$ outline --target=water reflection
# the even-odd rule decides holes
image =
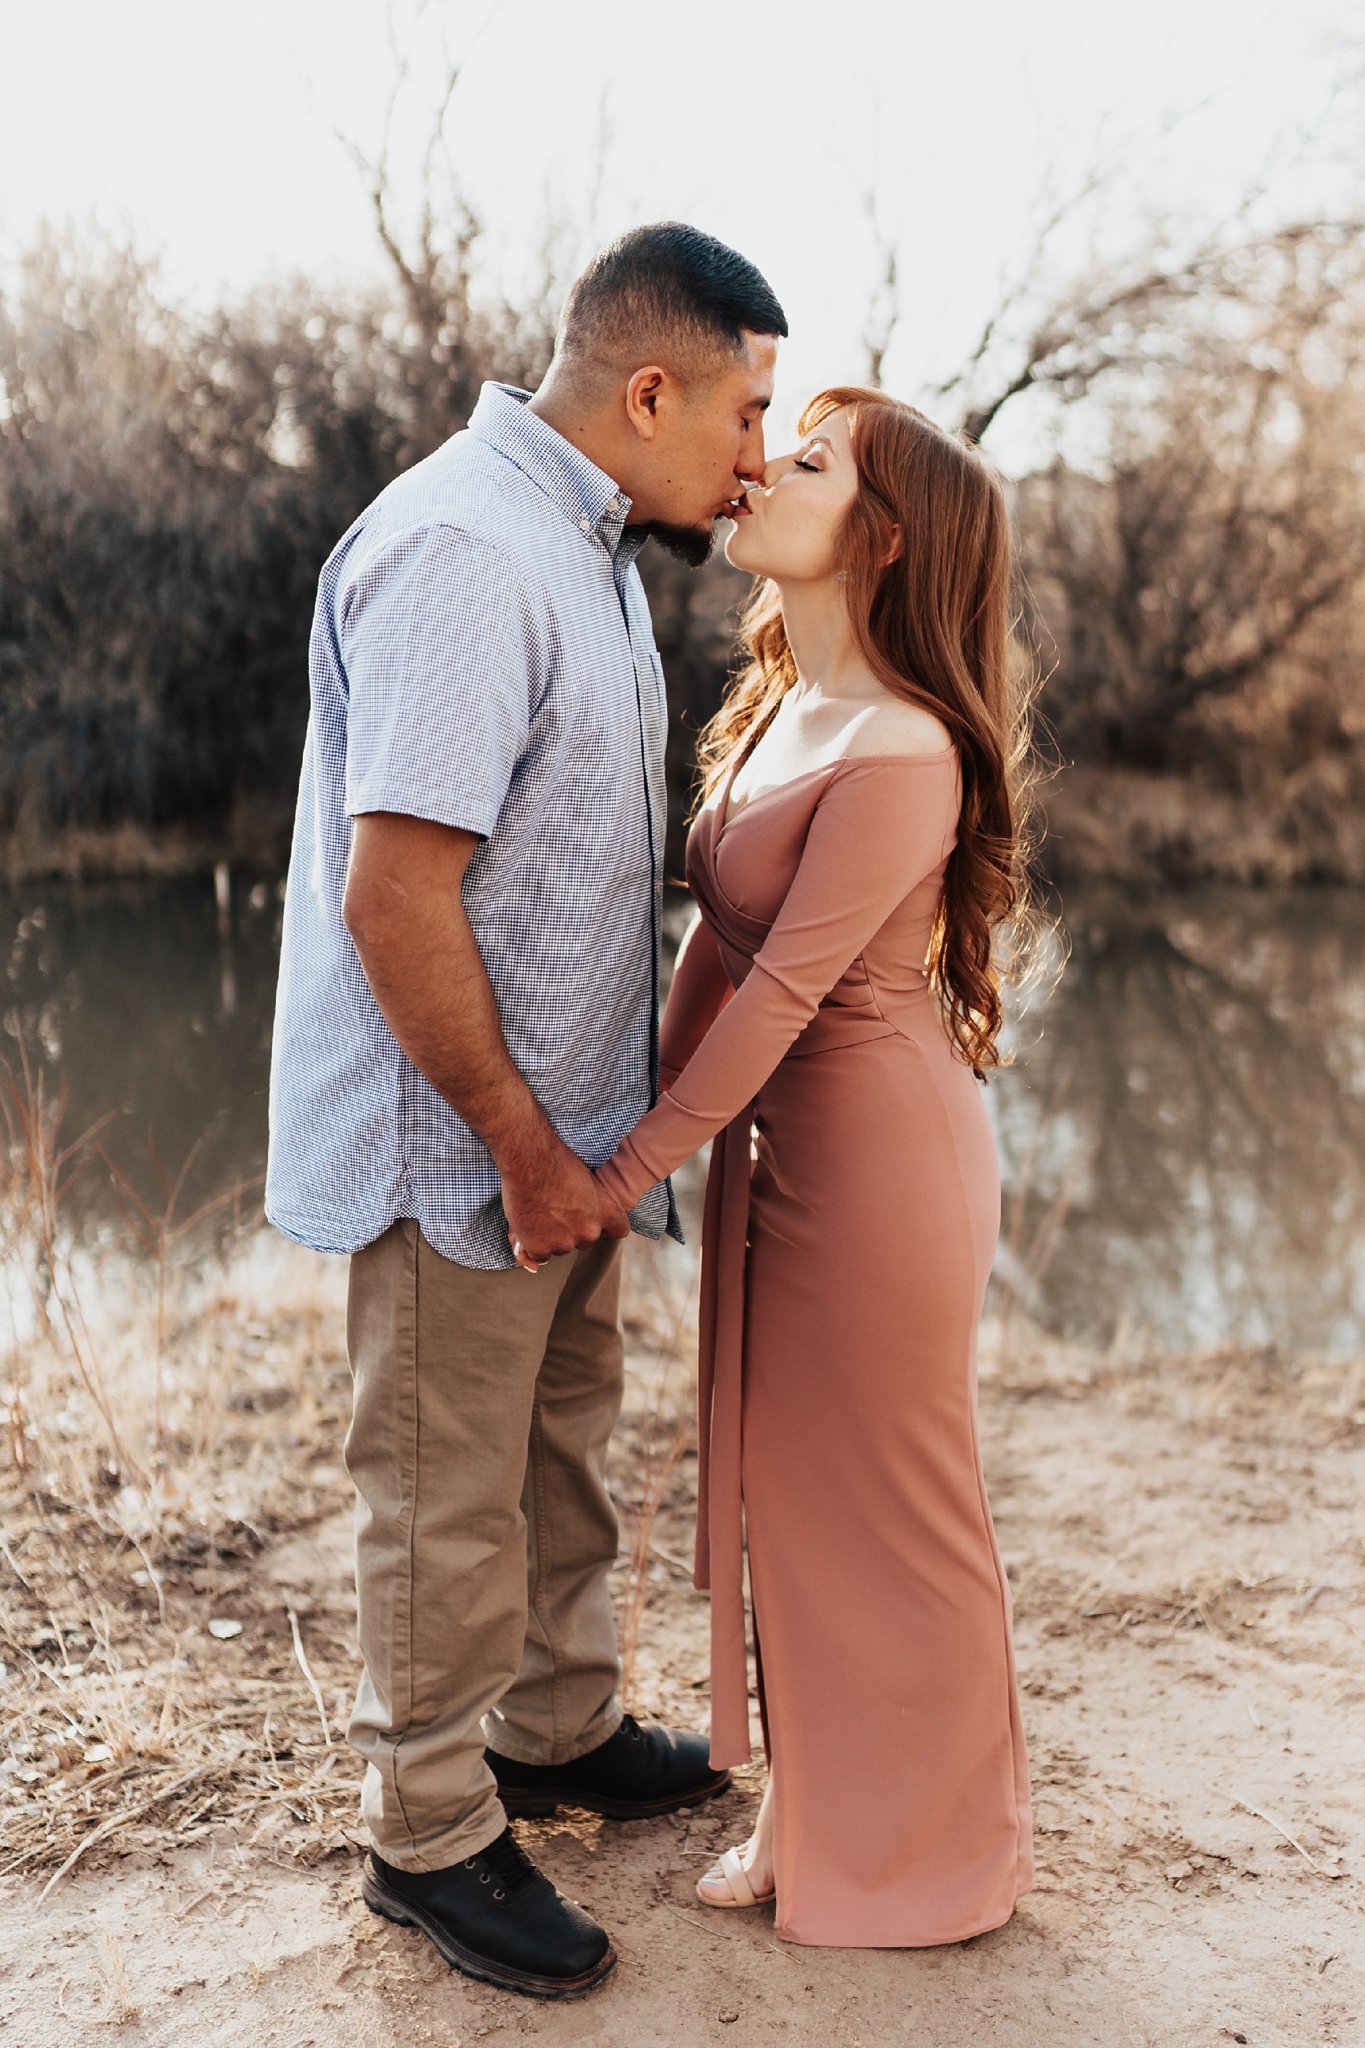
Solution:
[[[159,1215],[178,1179],[177,1213],[181,1216],[235,1187],[242,1190],[241,1210],[258,1209],[264,1158],[270,1035],[278,957],[280,901],[275,883],[229,884],[221,912],[211,879],[153,883],[39,884],[0,895],[0,938],[5,960],[3,1055],[14,1065],[17,1036],[67,1098],[62,1130],[68,1142],[99,1126],[71,1183],[66,1212],[83,1230],[114,1240],[123,1205],[98,1152],[105,1152],[139,1199]]]
[[[1173,1344],[1229,1337],[1314,1349],[1359,1350],[1365,1320],[1365,900],[1353,892],[1304,891],[1275,897],[1231,889],[1140,901],[1116,891],[1075,891],[1065,908],[1073,957],[1042,1016],[1020,1020],[1021,1065],[991,1089],[1010,1191],[1004,1273],[1019,1274],[1040,1242],[1046,1257],[1049,1214],[1065,1211],[1038,1294],[1048,1325],[1104,1339],[1125,1321]]]
[[[1233,1338],[1358,1353],[1365,1330],[1365,900],[1353,892],[1198,892],[1138,901],[1118,891],[1075,890],[1064,905],[1073,953],[1045,1008],[1015,1020],[1021,1062],[988,1088],[1007,1174],[1006,1227],[996,1286],[1015,1289],[1050,1328],[1102,1341],[1134,1323],[1168,1345]],[[275,884],[38,884],[0,897],[8,1052],[17,1034],[66,1091],[68,1138],[107,1118],[97,1142],[154,1211],[188,1162],[179,1215],[235,1186],[245,1214],[258,1210],[280,904]],[[69,1213],[87,1241],[115,1239],[118,1202],[108,1169],[94,1157],[73,1185]],[[669,909],[673,940],[687,916],[681,901]],[[695,1168],[682,1191],[695,1218]]]

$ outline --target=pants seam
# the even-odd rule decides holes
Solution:
[[[420,1318],[420,1238],[415,1231],[403,1233],[411,1241],[411,1284],[408,1293],[409,1326],[405,1361],[411,1385],[412,1412],[410,1441],[411,1499],[408,1519],[405,1587],[404,1646],[399,1668],[404,1672],[404,1711],[401,1731],[396,1731],[391,1754],[391,1773],[395,1805],[414,1856],[421,1856],[399,1785],[402,1740],[412,1724],[412,1658],[416,1534],[418,1514],[418,1486],[420,1431],[420,1376],[418,1354],[418,1334]]]
[[[540,1399],[533,1397],[530,1443],[532,1483],[536,1512],[536,1589],[531,1604],[544,1633],[551,1659],[552,1675],[550,1687],[551,1727],[550,1747],[552,1760],[560,1747],[562,1722],[564,1653],[563,1643],[542,1604],[542,1590],[550,1571],[549,1519],[544,1470],[545,1458]]]

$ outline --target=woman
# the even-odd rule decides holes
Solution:
[[[797,1944],[895,1946],[957,1941],[1002,1924],[1033,1880],[1029,1778],[1013,1668],[1011,1599],[986,1500],[975,1423],[975,1339],[999,1226],[998,1159],[981,1089],[1002,1020],[991,930],[1022,912],[1018,764],[1026,717],[1008,678],[1009,527],[1000,484],[978,455],[913,409],[869,390],[830,389],[806,409],[799,452],[771,463],[734,523],[727,558],[763,578],[745,623],[752,662],[703,736],[704,798],[689,835],[686,870],[701,913],[680,949],[661,1034],[662,1095],[598,1174],[625,1208],[713,1135],[703,1237],[697,1585],[712,1587],[712,1765],[743,1765],[750,1757],[742,1568],[746,1528],[759,1704],[769,1777],[753,1834],[698,1882],[705,1902],[728,1907],[776,1897],[776,1933]]]

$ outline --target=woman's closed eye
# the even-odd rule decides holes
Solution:
[[[819,473],[819,466],[807,460],[798,457],[794,459],[794,466],[810,473]]]

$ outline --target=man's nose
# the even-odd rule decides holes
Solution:
[[[763,429],[760,421],[745,441],[745,445],[736,465],[736,474],[745,482],[765,482],[766,465]]]

